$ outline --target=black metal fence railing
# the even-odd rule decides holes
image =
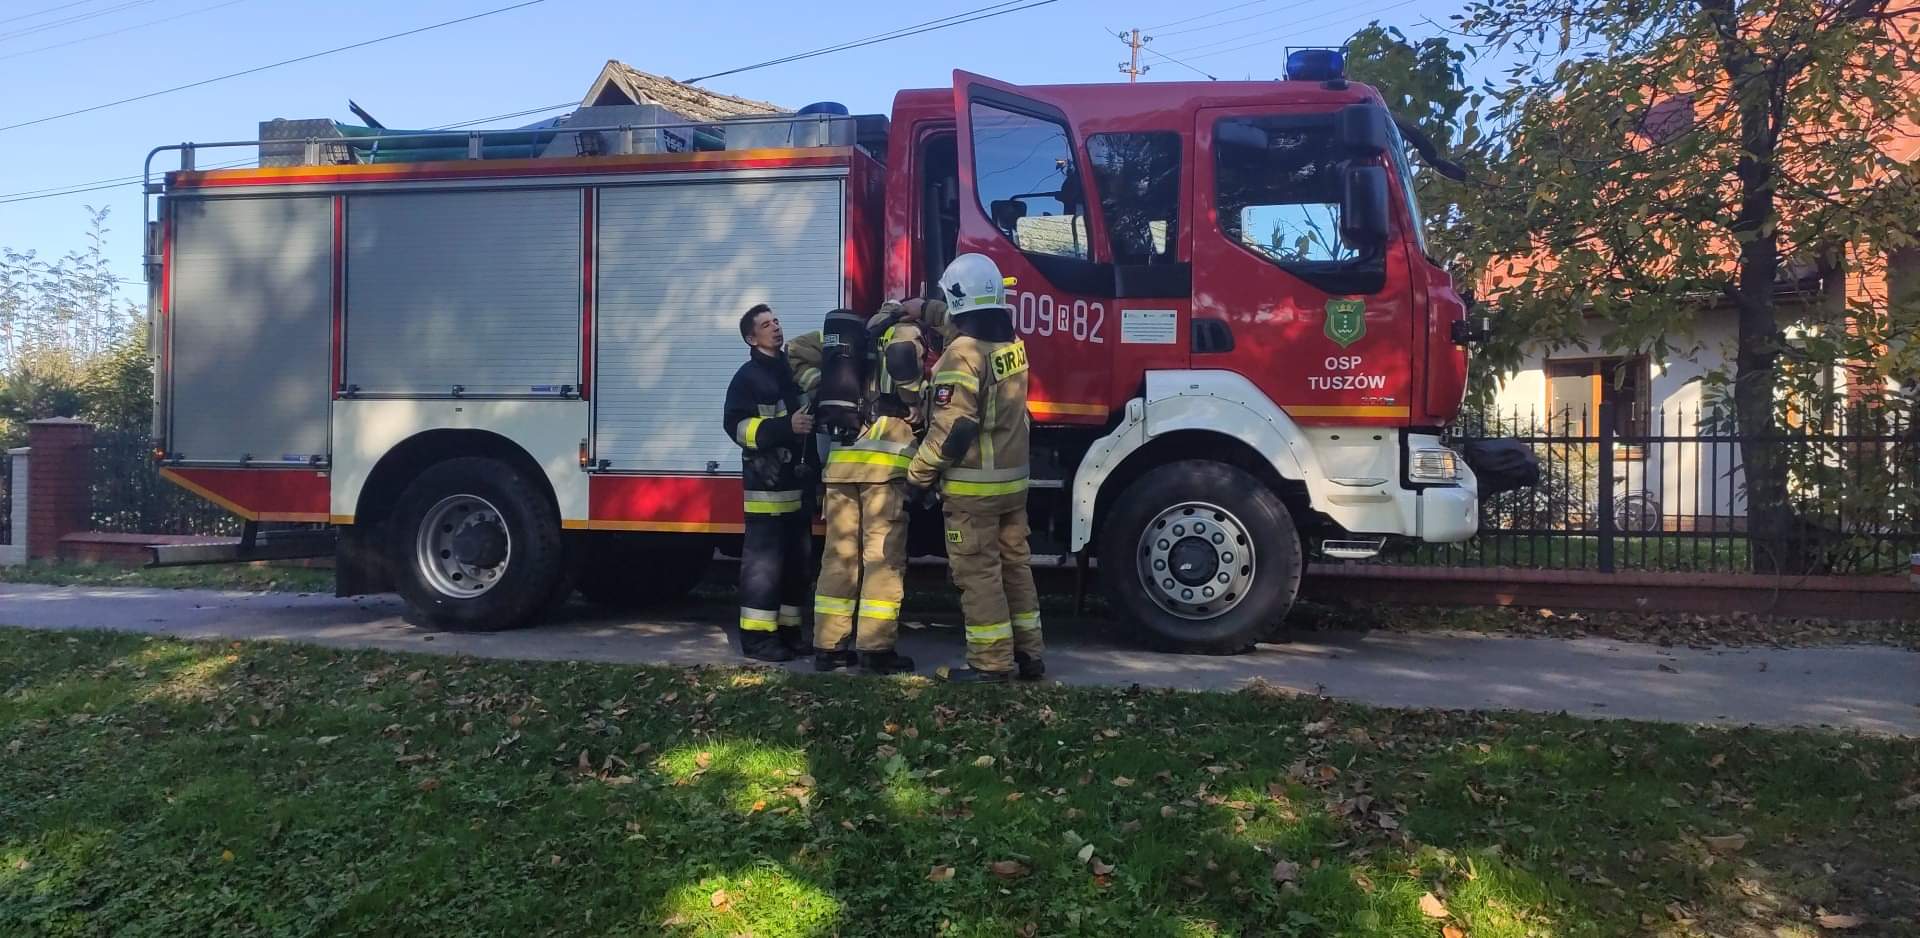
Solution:
[[[1540,461],[1542,481],[1533,488],[1503,493],[1482,502],[1479,535],[1459,545],[1420,545],[1385,556],[1380,562],[1451,566],[1495,566],[1549,569],[1726,572],[1781,570],[1814,574],[1882,574],[1908,571],[1910,554],[1920,550],[1920,431],[1911,412],[1859,409],[1836,415],[1822,426],[1802,423],[1767,437],[1739,434],[1710,412],[1619,412],[1608,402],[1593,413],[1567,409],[1548,415],[1471,415],[1450,430],[1452,443],[1506,436],[1531,445]],[[1745,455],[1765,444],[1787,465],[1789,499],[1795,520],[1789,537],[1757,541],[1749,532]],[[1784,543],[1791,557],[1776,557]]]
[[[225,510],[163,479],[151,458],[151,441],[145,430],[97,430],[94,439],[91,525],[96,530],[127,533],[232,535],[240,532],[242,521]]]

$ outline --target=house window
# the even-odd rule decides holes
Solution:
[[[1599,434],[1599,406],[1604,403],[1613,405],[1613,431],[1616,436],[1632,438],[1647,435],[1650,404],[1650,367],[1646,357],[1633,357],[1548,361],[1545,371],[1549,422],[1553,432],[1595,436]]]

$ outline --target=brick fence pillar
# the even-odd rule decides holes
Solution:
[[[14,509],[27,511],[27,555],[29,559],[52,558],[57,555],[59,542],[64,535],[88,529],[91,510],[91,467],[94,426],[84,421],[68,418],[32,421],[29,425],[30,469],[29,504]]]

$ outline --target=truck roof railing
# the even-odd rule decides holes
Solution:
[[[479,160],[518,157],[582,157],[660,152],[707,151],[769,147],[843,146],[863,142],[869,125],[887,118],[822,113],[818,114],[783,114],[700,121],[631,122],[584,126],[567,125],[484,130],[433,130],[287,138],[178,143],[152,147],[143,164],[143,223],[152,220],[151,196],[163,193],[164,185],[155,179],[154,160],[165,152],[179,153],[178,172],[199,170],[203,152],[250,148],[261,154],[274,147],[286,153],[297,147],[301,158],[291,165],[321,165],[338,162],[377,162],[382,155],[416,160]],[[204,168],[211,169],[241,168],[253,158]],[[329,160],[328,155],[345,153],[347,159]],[[551,152],[557,143],[564,152]]]

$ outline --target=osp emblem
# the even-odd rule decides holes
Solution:
[[[1365,335],[1364,301],[1334,299],[1326,303],[1325,335],[1344,349],[1360,339]]]

